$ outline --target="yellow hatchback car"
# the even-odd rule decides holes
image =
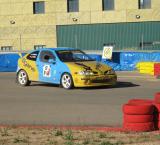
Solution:
[[[21,86],[25,86],[30,85],[31,81],[36,81],[49,83],[58,84],[62,86],[62,87],[66,89],[70,89],[74,87],[89,87],[96,86],[115,85],[117,81],[117,76],[114,70],[108,66],[99,62],[98,62],[91,58],[91,57],[80,50],[71,48],[46,48],[42,49],[33,51],[30,53],[19,59],[18,63],[17,76],[17,81]]]

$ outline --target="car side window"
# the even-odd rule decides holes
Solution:
[[[48,62],[50,58],[51,59],[55,60],[55,57],[51,51],[42,51],[40,55],[40,61],[43,62]]]
[[[31,53],[26,57],[28,60],[36,61],[37,57],[39,53],[39,51],[35,51]]]

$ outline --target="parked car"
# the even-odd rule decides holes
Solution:
[[[43,82],[57,84],[61,85],[62,87],[66,89],[70,89],[74,87],[85,87],[98,86],[111,85],[115,85],[117,81],[117,77],[115,71],[108,66],[99,62],[97,62],[88,55],[86,54],[82,51],[77,49],[69,48],[44,48],[39,50],[35,50],[27,54],[23,57],[22,57],[18,60],[17,79],[18,84],[22,86],[28,86],[33,81]]]

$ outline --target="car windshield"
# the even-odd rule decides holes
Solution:
[[[62,62],[74,62],[89,61],[96,61],[90,57],[90,56],[79,50],[59,50],[61,51],[56,51],[57,54],[59,58]]]

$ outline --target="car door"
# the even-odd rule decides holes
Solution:
[[[39,81],[43,82],[56,83],[57,83],[56,75],[57,71],[56,57],[55,56],[53,52],[49,50],[42,50],[40,53],[40,54],[37,61],[37,65],[39,73]]]

